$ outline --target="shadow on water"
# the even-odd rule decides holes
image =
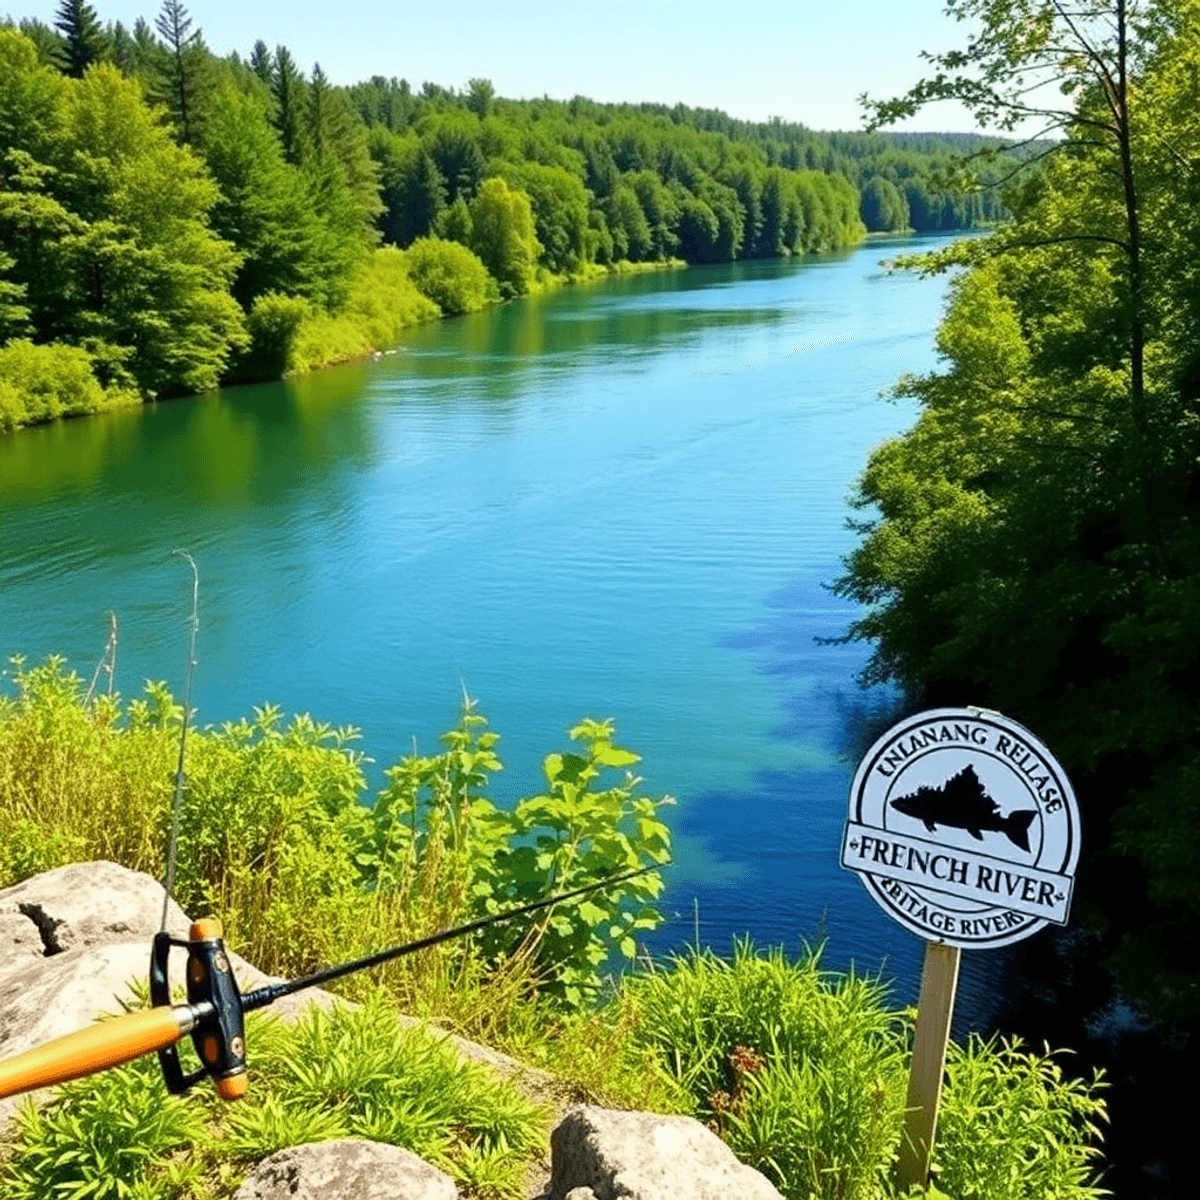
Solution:
[[[870,908],[874,905],[848,873],[831,879],[828,863],[836,861],[849,784],[856,765],[876,738],[914,707],[892,688],[856,688],[851,679],[865,661],[864,647],[815,641],[839,623],[843,632],[854,612],[818,583],[803,578],[773,592],[757,625],[723,639],[725,647],[753,655],[759,671],[780,681],[779,705],[785,716],[775,736],[796,747],[824,746],[837,765],[757,773],[750,788],[701,797],[679,822],[684,839],[711,836],[703,816],[710,811],[738,812],[738,823],[722,830],[720,848],[730,865],[760,864],[753,877],[733,876],[748,892],[739,903],[720,893],[719,910],[745,922],[704,920],[705,907],[718,910],[716,891],[697,882],[686,889],[699,900],[702,940],[725,953],[738,933],[752,926],[766,942],[799,951],[817,928],[829,937],[827,964],[837,970],[853,964],[892,981],[895,1003],[917,1002],[922,945]],[[1198,1047],[1166,1035],[1137,1014],[1116,990],[1099,938],[1087,930],[1088,913],[1078,906],[1071,927],[1046,929],[1024,942],[996,950],[963,953],[952,1036],[961,1041],[971,1033],[1016,1037],[1036,1048],[1070,1048],[1058,1061],[1067,1074],[1086,1078],[1097,1067],[1109,1078],[1109,1123],[1105,1130],[1106,1186],[1117,1196],[1161,1200],[1179,1195],[1178,1182],[1185,1176],[1184,1149],[1192,1135],[1191,1107],[1176,1100],[1180,1083],[1192,1078]],[[847,661],[837,684],[814,682],[821,656]],[[777,815],[798,797],[810,797],[797,822],[780,821]],[[690,928],[691,913],[674,915],[671,926],[677,936]],[[1086,858],[1078,880],[1088,890]]]

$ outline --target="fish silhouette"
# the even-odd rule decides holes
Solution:
[[[967,830],[975,839],[982,840],[982,831],[1001,832],[1020,849],[1029,851],[1028,829],[1037,812],[1033,809],[1016,811],[1001,817],[998,805],[986,792],[972,765],[969,764],[939,787],[921,786],[914,793],[891,800],[891,806],[903,814],[922,821],[928,831],[934,832],[937,825]]]

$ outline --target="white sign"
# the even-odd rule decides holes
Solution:
[[[860,764],[853,783],[840,864],[858,873],[868,891],[889,914],[918,936],[964,948],[998,947],[1019,941],[1050,923],[1066,925],[1079,851],[1079,818],[1074,795],[1063,769],[1034,734],[999,714],[979,709],[941,709],[920,713],[897,724],[874,744]]]

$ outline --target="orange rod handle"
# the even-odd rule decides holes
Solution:
[[[192,1011],[187,1007],[160,1006],[125,1014],[97,1023],[0,1062],[0,1098],[81,1077],[131,1060],[175,1043],[189,1031],[193,1023]]]

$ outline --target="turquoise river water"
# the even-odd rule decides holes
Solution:
[[[914,999],[921,943],[888,919],[836,861],[855,749],[891,698],[856,687],[867,648],[820,642],[843,633],[855,610],[827,589],[855,540],[846,499],[872,448],[913,422],[912,404],[879,398],[903,371],[928,371],[948,280],[883,269],[888,255],[945,241],[892,239],[823,257],[664,271],[577,287],[414,330],[397,353],[286,383],[234,389],[136,412],[75,421],[0,438],[0,655],[60,653],[87,678],[104,648],[109,610],[120,619],[118,686],[128,696],[149,676],[182,693],[190,574],[171,550],[187,546],[201,573],[199,662],[193,693],[201,724],[235,718],[266,701],[362,730],[373,778],[415,744],[428,751],[455,721],[464,687],[503,738],[493,796],[506,802],[539,789],[541,756],[566,744],[565,730],[583,716],[615,719],[619,742],[639,752],[647,791],[671,796],[676,860],[662,903],[671,920],[649,940],[656,953],[699,937],[724,952],[736,933],[792,948],[824,931],[830,965],[884,969],[902,1002]],[[965,955],[960,1019],[986,1025],[996,956]]]

